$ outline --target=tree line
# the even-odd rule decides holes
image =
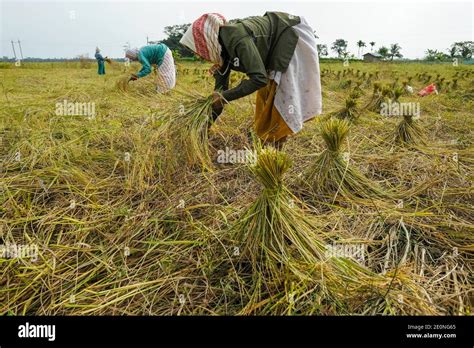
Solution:
[[[401,52],[402,48],[398,43],[390,44],[388,47],[383,45],[375,50],[376,42],[372,41],[367,43],[361,40],[356,42],[358,49],[357,56],[348,52],[348,41],[343,39],[337,39],[331,45],[330,50],[334,52],[341,59],[349,58],[351,59],[360,58],[364,48],[370,46],[370,52],[374,52],[380,55],[383,60],[392,60],[396,58],[404,58]],[[456,57],[466,59],[472,59],[474,49],[474,45],[473,41],[463,41],[454,43],[447,50],[447,54],[435,49],[428,49],[425,53],[424,59],[430,61],[446,61]],[[174,52],[175,56],[182,57],[194,57],[193,52],[179,44],[179,41],[191,24],[179,24],[165,27],[164,32],[167,37],[160,42],[165,44]],[[327,44],[317,44],[318,52],[320,57],[326,57],[330,54]]]

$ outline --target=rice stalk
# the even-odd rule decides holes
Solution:
[[[343,150],[343,143],[347,136],[350,128],[348,120],[330,119],[321,125],[321,136],[323,137],[326,147],[316,158],[305,172],[305,183],[314,194],[325,193],[335,194],[334,198],[339,194],[347,198],[385,198],[390,197],[388,193],[369,179],[350,164],[348,160],[344,158]]]
[[[423,130],[416,119],[415,119],[410,115],[403,115],[403,118],[397,126],[395,135],[394,140],[395,144],[404,146],[417,145],[422,145],[426,144],[425,138]]]
[[[327,243],[331,240],[317,226],[313,218],[307,213],[308,208],[288,191],[283,181],[284,174],[288,171],[290,163],[287,155],[272,148],[259,150],[256,163],[249,169],[262,186],[262,190],[254,203],[250,205],[233,225],[230,231],[240,250],[240,261],[245,272],[245,265],[249,265],[252,273],[249,282],[252,295],[240,314],[264,313],[273,314],[306,313],[308,309],[315,306],[315,297],[324,308],[319,308],[316,312],[328,314],[352,312],[354,304],[365,303],[361,298],[374,296],[382,297],[390,278],[375,274],[365,267],[348,258],[328,254]],[[286,287],[290,281],[292,285],[292,292],[285,291],[282,298],[282,286]],[[295,301],[295,297],[301,296],[301,301]]]
[[[324,245],[316,238],[310,223],[301,210],[297,207],[298,201],[289,191],[283,183],[283,177],[290,167],[290,161],[286,154],[270,147],[259,151],[256,163],[248,168],[263,187],[261,192],[255,202],[248,207],[241,217],[234,225],[231,231],[233,239],[238,241],[242,258],[249,260],[255,272],[268,272],[277,277],[282,272],[281,265],[289,265],[294,260],[299,260],[312,264],[322,259],[324,252]]]
[[[125,75],[116,80],[116,88],[121,91],[123,92],[127,92],[129,88],[129,80],[130,76],[129,75]]]
[[[184,165],[189,168],[198,166],[205,170],[212,170],[213,166],[209,154],[209,137],[208,133],[210,124],[212,119],[212,97],[205,97],[201,95],[193,94],[186,94],[182,93],[184,100],[176,100],[173,106],[170,107],[162,117],[166,124],[168,135],[168,159],[173,162],[173,166],[176,170],[179,166]]]
[[[337,117],[343,119],[351,120],[352,121],[358,117],[359,111],[357,110],[358,100],[359,95],[358,93],[353,91],[345,100],[345,102],[344,107],[339,110],[334,112],[331,116]]]
[[[374,84],[374,87],[373,94],[370,101],[366,104],[365,109],[366,109],[373,112],[380,112],[380,111],[382,104],[387,102],[390,95],[392,91],[389,86],[384,86],[382,87],[378,84]]]

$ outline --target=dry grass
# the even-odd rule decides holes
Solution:
[[[120,62],[110,66],[105,76],[96,76],[94,67],[80,70],[79,65],[44,63],[0,70],[0,139],[0,241],[5,244],[38,246],[38,259],[0,257],[0,314],[107,315],[294,315],[383,314],[394,315],[451,314],[468,315],[472,312],[473,198],[472,68],[415,64],[353,64],[348,69],[337,63],[321,63],[325,116],[307,123],[304,130],[286,144],[283,152],[256,148],[261,154],[255,166],[216,162],[217,151],[253,149],[254,145],[247,135],[253,112],[253,96],[231,103],[207,134],[207,113],[176,114],[176,106],[193,102],[177,90],[194,90],[207,97],[212,89],[212,81],[197,75],[208,67],[199,63],[183,63],[178,74],[178,89],[166,96],[157,95],[151,77],[128,84],[126,89],[117,89],[116,81],[129,73]],[[385,97],[420,103],[421,117],[416,122],[422,131],[424,144],[396,147],[393,142],[400,119],[380,116],[378,107]],[[447,79],[440,95],[421,98],[401,93],[396,81],[409,81],[416,91],[425,86],[427,78],[439,74]],[[57,114],[56,103],[95,103],[95,117]],[[358,100],[357,123],[326,117],[342,108],[348,93]],[[356,260],[349,255],[328,257],[329,245],[364,246],[365,260]],[[383,97],[378,88],[373,95],[373,82],[391,89]],[[416,141],[422,137],[413,132],[409,136]],[[200,155],[189,163],[193,151]],[[203,171],[203,162],[214,169]],[[357,94],[347,91],[355,85]]]

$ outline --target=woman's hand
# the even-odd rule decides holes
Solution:
[[[138,76],[136,74],[132,74],[129,79],[128,81],[134,81],[138,79]]]
[[[224,105],[222,95],[218,92],[213,92],[213,96],[212,94],[213,100],[213,109],[214,107],[216,108],[221,107],[222,109]]]
[[[224,107],[224,100],[221,94],[217,92],[214,92],[212,96],[213,100],[212,105],[212,116],[214,122],[219,116],[222,112]]]

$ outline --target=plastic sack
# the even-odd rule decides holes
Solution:
[[[438,92],[435,84],[434,83],[429,85],[424,88],[419,92],[418,93],[419,96],[423,97],[431,94],[434,93],[438,94]]]

